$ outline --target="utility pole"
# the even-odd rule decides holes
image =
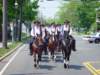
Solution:
[[[7,3],[8,0],[3,0],[3,18],[2,31],[2,36],[3,34],[2,38],[3,48],[7,48],[7,26],[8,22],[7,13],[7,5],[8,1]]]

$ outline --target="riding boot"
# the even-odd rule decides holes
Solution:
[[[35,62],[34,67],[37,67],[36,63]]]
[[[73,39],[72,44],[73,51],[76,51],[76,43],[75,39]]]
[[[67,66],[64,62],[64,68],[67,68]]]
[[[33,42],[31,42],[30,45],[30,55],[32,56],[33,55],[32,46]]]

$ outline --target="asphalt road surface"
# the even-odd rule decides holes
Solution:
[[[47,56],[43,55],[42,60],[40,63],[40,65],[38,69],[34,68],[34,66],[33,57],[29,55],[29,52],[28,43],[25,43],[24,45],[11,55],[2,61],[0,63],[0,75],[91,75],[90,71],[88,69],[87,70],[83,64],[84,62],[88,62],[95,61],[93,62],[100,61],[100,44],[90,44],[86,41],[82,40],[82,37],[80,36],[75,36],[76,40],[77,50],[76,52],[72,52],[71,58],[70,61],[70,68],[68,69],[64,69],[63,64],[62,56],[61,53],[57,53],[56,55],[57,55],[56,61],[49,61]]]

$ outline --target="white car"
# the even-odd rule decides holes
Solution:
[[[100,32],[97,32],[95,33],[84,37],[83,40],[86,40],[90,43],[94,43],[92,42],[99,43],[100,43]]]

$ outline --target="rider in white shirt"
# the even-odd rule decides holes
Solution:
[[[52,33],[52,28],[50,24],[47,28],[48,33],[51,35]]]
[[[55,35],[56,31],[54,24],[52,22],[51,27],[51,34],[54,35]]]
[[[35,28],[37,24],[36,20],[33,24],[32,22],[31,30],[31,34],[32,38],[29,45],[30,51],[30,55],[34,54],[32,52],[32,45],[35,39]]]
[[[70,25],[69,21],[65,21],[67,22],[64,22],[63,28],[64,34],[64,38],[68,36],[70,32]]]

